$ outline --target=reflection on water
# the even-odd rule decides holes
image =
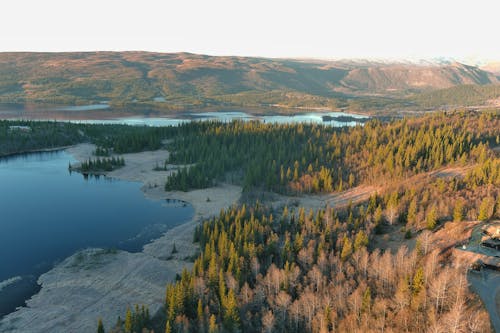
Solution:
[[[81,174],[68,172],[68,162],[75,162],[70,154],[60,151],[54,152],[25,154],[0,159],[0,242],[0,316],[13,310],[38,289],[35,282],[40,274],[50,269],[54,263],[63,259],[80,249],[90,247],[118,248],[133,251],[140,251],[143,245],[153,239],[158,237],[170,227],[189,220],[193,214],[193,208],[185,202],[165,201],[154,201],[146,199],[140,189],[140,183],[122,181],[104,177],[88,177],[86,181]]]
[[[289,123],[312,123],[333,126],[354,126],[365,121],[369,117],[342,112],[310,112],[292,115],[255,115],[239,111],[197,112],[187,112],[169,116],[159,111],[151,110],[136,110],[132,111],[122,110],[114,110],[107,104],[96,104],[83,106],[62,106],[56,107],[52,106],[14,105],[0,105],[0,119],[56,120],[90,124],[118,124],[144,126],[177,126],[185,122],[209,120],[228,122],[235,120],[249,121],[258,120],[263,122],[284,124]]]
[[[102,110],[110,108],[111,107],[107,104],[94,104],[90,105],[70,106],[57,107],[55,111],[87,111],[98,110]]]

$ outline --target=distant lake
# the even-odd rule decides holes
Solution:
[[[37,290],[36,280],[40,274],[49,270],[55,264],[80,249],[91,247],[115,248],[131,251],[140,251],[145,243],[159,236],[168,229],[191,219],[194,213],[191,205],[177,201],[153,201],[145,198],[140,188],[141,183],[116,180],[104,177],[84,179],[83,175],[76,173],[69,174],[68,163],[75,162],[72,156],[62,150],[58,152],[36,153],[0,158],[0,317],[12,311],[19,306]]]
[[[192,121],[213,120],[227,122],[238,120],[248,121],[259,120],[268,123],[312,123],[338,127],[345,126],[354,126],[367,120],[368,116],[353,114],[345,112],[306,112],[289,115],[255,115],[246,112],[238,111],[198,112],[194,111],[180,113],[174,116],[168,116],[161,112],[147,109],[130,111],[122,110],[118,111],[110,108],[108,104],[99,104],[79,106],[43,106],[37,105],[5,104],[0,106],[0,119],[19,119],[68,121],[78,123],[103,124],[117,124],[151,126],[176,126],[183,123]]]

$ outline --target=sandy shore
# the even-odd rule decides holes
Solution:
[[[127,307],[137,304],[147,305],[153,314],[163,306],[166,284],[185,268],[190,268],[193,264],[186,260],[198,250],[192,241],[194,228],[201,220],[217,214],[223,209],[235,204],[241,196],[241,187],[226,184],[208,189],[185,192],[164,192],[163,185],[168,174],[174,171],[152,171],[156,164],[162,165],[168,155],[167,150],[122,155],[126,163],[125,167],[108,173],[108,176],[124,180],[142,182],[145,196],[152,199],[178,199],[191,203],[195,212],[193,218],[188,222],[167,231],[163,236],[146,245],[141,253],[131,253],[124,251],[115,252],[98,249],[90,249],[76,253],[40,277],[38,281],[42,286],[42,290],[28,301],[26,306],[4,317],[0,323],[0,332],[91,332],[96,330],[98,317],[102,317],[107,331],[115,323],[118,316],[123,316]],[[82,161],[90,158],[95,147],[89,144],[81,144],[67,149],[77,160]],[[171,252],[174,242],[178,252],[171,257]]]

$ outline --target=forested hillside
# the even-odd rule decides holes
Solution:
[[[495,75],[475,67],[457,63],[441,65],[435,64],[420,65],[408,63],[391,63],[252,58],[248,57],[216,57],[184,53],[111,52],[73,53],[0,53],[0,102],[19,103],[86,104],[107,101],[115,108],[154,108],[160,110],[171,111],[210,107],[253,107],[260,108],[275,105],[282,107],[322,107],[332,109],[343,107],[365,110],[406,106],[418,107],[427,103],[418,99],[407,98],[412,93],[468,85],[499,84],[499,79]],[[447,95],[442,95],[442,105],[454,104],[454,98],[446,99]],[[480,99],[480,105],[488,101]]]
[[[213,186],[215,180],[227,179],[241,181],[245,191],[257,187],[281,193],[315,193],[340,191],[362,184],[377,183],[384,179],[402,180],[416,174],[433,170],[448,165],[466,165],[487,158],[486,152],[488,145],[500,144],[500,118],[491,112],[480,115],[470,113],[442,114],[387,123],[373,120],[361,126],[340,129],[316,125],[277,125],[254,122],[234,122],[229,124],[213,123],[193,123],[180,126],[179,133],[168,146],[172,153],[166,163],[192,165],[171,176],[166,183],[166,190],[179,189],[183,190]]]
[[[251,207],[230,208],[215,218],[204,222],[194,234],[201,251],[191,272],[183,271],[177,282],[166,287],[165,311],[160,316],[160,324],[168,332],[398,332],[491,332],[488,317],[477,297],[468,290],[464,267],[450,260],[450,249],[463,241],[468,224],[462,220],[500,218],[500,161],[485,162],[469,172],[465,179],[443,179],[407,186],[396,186],[384,196],[373,195],[368,202],[338,209],[327,208],[316,211],[286,206],[280,211],[271,211],[259,202]],[[407,244],[402,243],[396,251],[381,251],[374,241],[394,226],[406,230]],[[130,311],[112,332],[139,332],[142,327],[152,327],[159,324]]]
[[[175,134],[176,130],[169,127],[158,128],[152,127],[139,127],[120,125],[91,125],[56,122],[34,121],[10,121],[0,120],[0,156],[47,149],[59,148],[84,142],[90,142],[98,144],[97,155],[113,153],[119,154],[159,149],[162,145],[161,140]],[[18,129],[18,125],[27,129]]]
[[[493,106],[498,106],[500,102],[500,85],[487,85],[483,86],[473,85],[462,85],[464,86],[459,86],[422,93],[415,96],[414,99],[417,104],[427,108],[446,106],[456,107],[459,106],[472,106],[483,105],[486,100]]]
[[[335,129],[318,126],[293,125],[281,126],[252,123],[195,123],[182,126],[170,146],[175,149],[171,162],[201,164],[169,179],[167,187],[197,181],[206,186],[200,175],[222,176],[226,173],[243,176],[246,187],[289,194],[338,191],[361,184],[378,184],[380,191],[366,201],[314,210],[299,206],[272,207],[266,202],[250,202],[222,211],[219,216],[205,221],[195,230],[194,241],[201,250],[194,260],[193,269],[182,273],[176,282],[167,286],[164,309],[153,318],[143,316],[141,311],[130,309],[110,332],[139,332],[144,328],[172,332],[491,332],[488,316],[477,296],[468,289],[466,270],[451,254],[452,249],[466,241],[474,222],[500,218],[500,160],[491,148],[500,145],[500,115],[493,113],[445,113],[387,123],[375,121],[351,129]],[[404,234],[397,244],[388,245],[389,234]],[[243,168],[242,172],[231,172]]]

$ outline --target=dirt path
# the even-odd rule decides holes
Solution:
[[[372,186],[361,186],[338,193],[315,195],[290,196],[271,193],[268,193],[269,197],[263,201],[275,209],[279,210],[286,206],[289,207],[303,207],[307,210],[311,209],[313,210],[322,209],[328,206],[337,208],[346,206],[351,202],[355,204],[369,199],[371,195],[377,192],[379,188]]]

